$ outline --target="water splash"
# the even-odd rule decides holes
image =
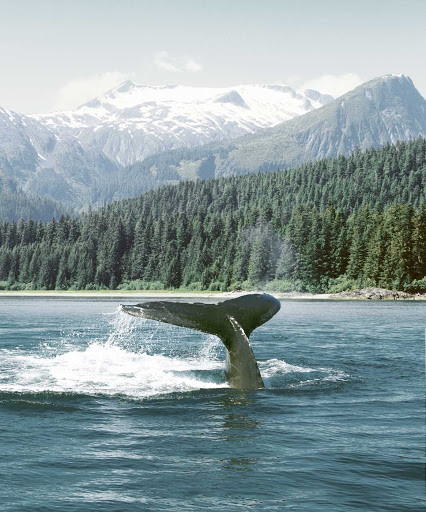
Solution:
[[[298,388],[307,389],[316,389],[320,386],[323,387],[342,383],[350,380],[351,376],[342,371],[331,368],[321,367],[315,368],[293,365],[281,360],[275,359],[271,359],[263,362],[259,362],[260,371],[268,387],[288,389],[294,389]]]
[[[18,392],[67,392],[85,394],[123,395],[138,398],[148,397],[177,392],[184,392],[202,389],[226,387],[223,361],[214,356],[219,342],[214,337],[185,332],[181,340],[182,333],[178,330],[148,320],[134,319],[118,310],[107,316],[108,329],[106,335],[87,340],[82,332],[78,332],[73,335],[69,334],[55,343],[38,345],[38,350],[32,351],[17,350],[3,351],[0,366],[0,390]],[[190,341],[198,350],[194,352],[182,350]]]
[[[36,345],[31,349],[2,350],[0,361],[0,391],[33,393],[46,392],[113,395],[120,395],[136,398],[145,398],[178,392],[227,387],[224,370],[224,346],[217,337],[144,319],[135,319],[118,309],[113,313],[102,315],[101,323],[94,326],[93,331],[83,330],[72,331],[51,342]],[[332,385],[350,378],[345,374],[329,368],[314,368],[292,365],[277,358],[259,362],[261,374],[268,388],[290,389],[301,387],[306,390],[319,385]]]
[[[107,318],[110,317],[109,322],[111,331],[108,336],[105,346],[121,345],[125,346],[127,342],[134,337],[135,325],[134,319],[130,315],[126,315],[117,308],[116,312],[110,313],[106,313],[104,314]]]

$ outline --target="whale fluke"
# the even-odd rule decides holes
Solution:
[[[226,365],[226,373],[228,381],[231,387],[242,389],[256,389],[265,387],[249,341],[249,337],[253,330],[273,317],[280,310],[280,302],[272,296],[267,294],[248,294],[243,296],[216,304],[194,303],[163,301],[150,302],[134,305],[120,305],[121,309],[128,314],[192,329],[218,336],[222,340],[227,350]]]

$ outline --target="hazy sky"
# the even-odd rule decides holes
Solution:
[[[286,83],[295,87],[312,86],[335,95],[352,88],[360,82],[389,73],[402,73],[410,76],[421,93],[426,97],[426,0],[360,0],[356,1],[219,0],[0,0],[0,105],[22,113],[41,112],[75,107],[128,78],[140,84],[159,84],[174,83],[192,85],[228,86],[243,83]]]

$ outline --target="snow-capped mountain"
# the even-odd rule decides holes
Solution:
[[[409,77],[390,75],[372,80],[336,99],[312,90],[297,92],[288,87],[279,85],[250,85],[218,89],[180,86],[146,87],[127,82],[72,112],[25,116],[0,108],[0,176],[12,191],[62,202],[67,208],[80,208],[134,196],[165,183],[174,183],[180,180],[210,178],[235,174],[284,169],[312,160],[351,153],[355,148],[367,148],[426,136],[426,101],[417,90]],[[55,203],[45,211],[56,209]]]
[[[7,174],[12,173],[15,178],[18,170],[19,176],[34,172],[39,161],[46,160],[39,152],[44,152],[46,148],[55,144],[55,136],[53,132],[36,121],[28,117],[0,107],[0,168]]]
[[[117,166],[94,146],[83,146],[76,138],[68,134],[58,134],[51,128],[39,122],[32,117],[19,114],[7,109],[0,108],[0,172],[13,180],[21,191],[43,195],[75,207],[77,196],[83,203],[91,200],[86,193],[92,181],[100,176],[107,177],[110,172],[117,170]]]
[[[113,161],[121,165],[128,165],[142,160],[152,154],[182,147],[191,147],[253,133],[259,129],[271,127],[320,107],[332,101],[333,97],[311,90],[297,92],[290,87],[281,85],[244,85],[226,88],[217,88],[178,86],[144,86],[128,81],[73,111],[31,116],[34,120],[60,135],[74,137],[85,147],[97,148]]]
[[[192,178],[212,178],[226,175],[278,170],[297,166],[309,161],[349,154],[358,148],[363,149],[426,137],[426,101],[418,91],[409,77],[402,75],[387,75],[369,81],[318,109],[275,126],[244,137],[207,146],[169,154],[168,158],[154,157],[134,166],[133,174],[145,172],[148,177],[154,167],[157,179],[170,180],[173,175],[176,180]]]

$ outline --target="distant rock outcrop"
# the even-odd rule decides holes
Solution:
[[[249,108],[241,96],[237,91],[233,90],[232,90],[219,97],[214,100],[215,103],[226,103],[233,104],[233,105],[245,108]]]
[[[364,289],[360,289],[345,291],[335,294],[330,295],[330,298],[349,299],[357,299],[380,300],[409,300],[418,299],[422,297],[420,294],[414,295],[401,291],[397,291],[380,288],[366,288]],[[426,296],[423,297],[426,299]]]
[[[322,104],[322,105],[326,105],[334,100],[333,96],[326,94],[322,94],[315,90],[311,89],[307,89],[303,91],[303,92],[305,96],[314,101],[316,101]]]

